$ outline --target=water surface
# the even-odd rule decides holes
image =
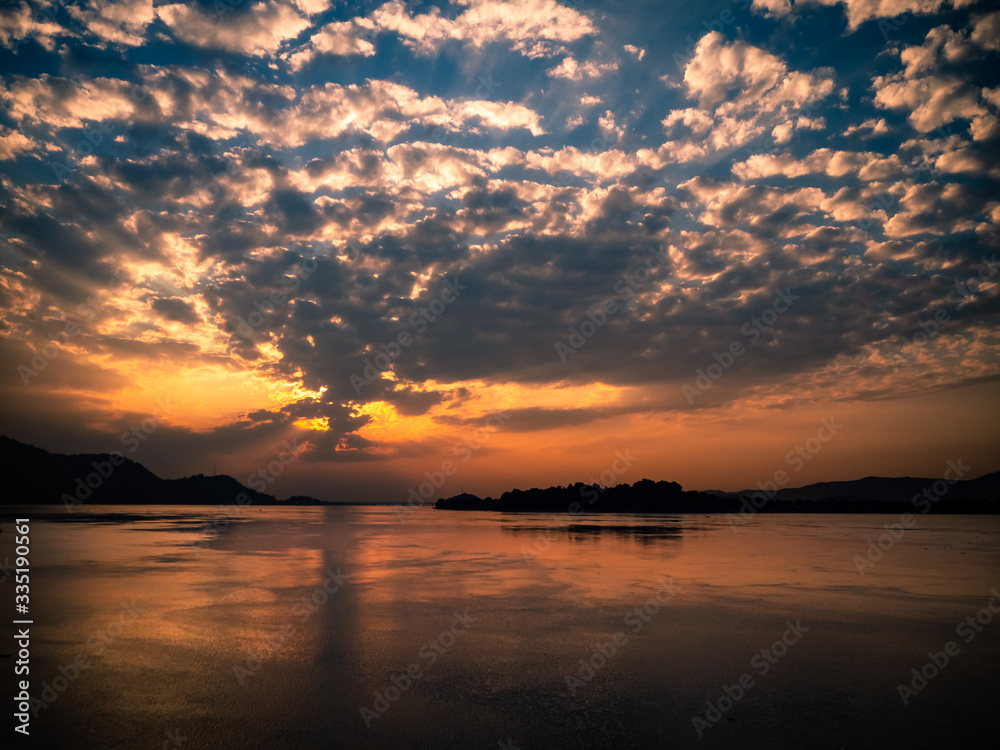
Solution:
[[[402,520],[390,507],[250,508],[223,524],[217,507],[93,507],[13,510],[5,516],[0,555],[12,558],[10,517],[32,517],[32,693],[49,684],[51,703],[33,720],[31,747],[60,748],[421,748],[912,747],[979,743],[996,735],[991,723],[1000,692],[1000,614],[981,614],[1000,584],[1000,523],[991,517],[923,517],[860,575],[856,561],[898,516],[760,515],[735,531],[724,516],[585,516],[417,510]],[[905,706],[896,687],[953,640],[960,651]],[[12,601],[12,580],[6,579],[2,601]],[[977,613],[987,624],[959,626]],[[74,675],[72,664],[83,653],[88,660]],[[207,535],[204,525],[219,521],[219,533]],[[10,678],[11,660],[3,660],[4,680]]]

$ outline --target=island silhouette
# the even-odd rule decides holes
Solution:
[[[735,493],[716,491],[686,491],[676,482],[643,480],[609,487],[585,483],[504,492],[499,498],[482,498],[469,493],[438,499],[433,506],[438,509],[513,512],[557,512],[575,515],[586,513],[648,513],[671,514],[700,513],[733,513],[746,517],[758,513],[898,513],[902,512],[966,514],[994,514],[1000,511],[1000,471],[976,478],[946,484],[947,492],[935,493],[935,483],[945,483],[939,479],[869,477],[853,481],[820,483],[775,491],[751,490]]]

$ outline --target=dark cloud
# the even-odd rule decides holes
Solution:
[[[165,319],[181,323],[195,324],[202,320],[195,307],[192,303],[178,298],[154,298],[151,303],[152,309],[160,313]]]

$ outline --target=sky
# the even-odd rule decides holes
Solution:
[[[740,490],[782,477],[786,486],[867,476],[940,476],[957,459],[975,476],[1000,469],[1000,285],[1000,13],[991,2],[922,0],[762,0],[597,2],[592,0],[465,0],[449,3],[218,0],[180,4],[133,0],[64,2],[6,2],[0,15],[0,433],[57,452],[119,451],[167,478],[218,471],[282,497],[301,492],[327,500],[405,501],[412,495],[495,494],[517,487],[670,479],[689,489]]]

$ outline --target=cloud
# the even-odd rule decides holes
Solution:
[[[215,4],[216,13],[209,14],[191,5],[174,4],[158,6],[156,10],[158,18],[164,22],[178,39],[198,47],[223,50],[254,56],[273,56],[285,42],[296,37],[311,24],[297,9],[283,2],[266,1],[235,9],[223,3]]]
[[[871,118],[857,124],[852,125],[845,129],[843,134],[845,137],[858,133],[862,134],[869,133],[868,137],[873,137],[886,134],[890,132],[889,126],[884,118]]]
[[[425,14],[411,14],[402,2],[394,0],[379,7],[370,17],[378,31],[391,31],[399,35],[403,42],[420,54],[428,55],[437,52],[445,44],[453,41],[480,47],[490,43],[506,43],[528,57],[550,56],[559,52],[564,44],[598,32],[586,15],[551,0],[512,0],[508,3],[497,0],[460,0],[457,4],[465,9],[453,19],[447,18],[436,8]]]
[[[909,185],[899,202],[901,209],[884,224],[884,232],[889,237],[904,237],[924,233],[941,234],[974,230],[976,226],[975,216],[990,209],[990,199],[978,191],[957,183],[924,183]]]
[[[331,5],[331,0],[292,0],[293,4],[304,14],[308,16],[316,15],[328,9]]]
[[[823,70],[810,73],[789,70],[786,64],[775,55],[742,41],[728,42],[719,32],[711,32],[700,39],[691,58],[684,68],[684,83],[689,99],[697,100],[697,106],[670,112],[662,122],[668,139],[657,152],[658,162],[685,162],[704,157],[714,152],[741,146],[767,132],[771,132],[777,144],[787,143],[796,128],[821,129],[826,126],[824,118],[808,117],[818,102],[830,94],[834,87],[831,71]]]
[[[36,147],[36,145],[30,138],[19,132],[0,126],[0,160],[5,160],[13,158],[17,153],[28,151]]]
[[[996,169],[995,165],[990,165],[985,156],[972,148],[960,148],[945,152],[938,156],[934,163],[935,170],[947,173],[982,173],[992,166]]]
[[[170,298],[154,298],[151,304],[152,309],[158,312],[167,319],[176,322],[190,324],[194,324],[202,322],[202,318],[198,314],[194,305],[190,302],[176,297]]]
[[[629,44],[624,45],[624,50],[634,57],[639,61],[642,61],[646,53],[646,49]]]
[[[833,178],[843,178],[850,175],[856,175],[863,181],[886,181],[898,178],[904,171],[903,165],[895,154],[885,157],[869,152],[851,152],[828,149],[817,149],[801,160],[789,154],[777,155],[758,154],[732,167],[733,174],[744,180],[751,180],[779,175],[790,178],[813,174],[824,174]]]
[[[134,87],[120,79],[98,78],[75,82],[64,78],[43,74],[35,78],[14,77],[9,84],[0,83],[0,87],[7,96],[10,115],[15,121],[24,124],[43,124],[52,128],[81,128],[85,123],[128,118],[137,111],[139,98]]]
[[[971,33],[971,41],[980,47],[990,50],[1000,50],[1000,10],[995,12],[979,16],[973,19],[973,29]]]
[[[528,407],[505,410],[504,414],[507,420],[504,426],[505,431],[516,433],[533,432],[571,426],[590,424],[612,415],[611,410],[599,408],[578,408],[548,409],[540,407]],[[466,420],[467,424],[478,426],[482,423],[481,419]]]
[[[152,0],[98,0],[86,7],[70,6],[67,9],[70,15],[82,23],[90,33],[107,42],[130,46],[139,46],[145,42],[145,32],[149,24],[153,22],[156,16]]]
[[[874,84],[876,89],[875,102],[883,108],[909,111],[907,119],[916,130],[926,133],[959,119],[970,120],[983,140],[995,131],[995,117],[981,104],[979,92],[968,84],[965,80],[956,76],[928,76],[909,81],[899,76],[877,77]]]
[[[616,123],[616,119],[614,113],[610,110],[608,110],[598,118],[598,124],[602,134],[606,137],[614,142],[622,139],[625,133],[624,128]]]
[[[974,4],[975,0],[909,0],[800,0],[797,4],[790,0],[753,0],[753,7],[766,14],[784,16],[792,13],[793,9],[802,9],[811,6],[830,6],[843,5],[848,21],[849,30],[853,31],[867,21],[875,19],[895,18],[906,13],[921,15],[935,14],[950,5],[959,9]]]
[[[788,120],[776,126],[772,129],[771,134],[776,144],[780,145],[787,144],[792,138],[796,131],[801,130],[823,130],[826,126],[826,120],[822,117],[815,118],[801,117]]]
[[[361,17],[348,22],[332,22],[323,27],[309,39],[308,43],[301,49],[288,55],[289,61],[294,69],[298,69],[308,64],[319,55],[351,56],[349,55],[370,56],[375,55],[375,45],[364,36],[371,34],[374,24]]]
[[[617,70],[618,66],[616,62],[601,63],[596,61],[586,61],[581,64],[574,58],[570,56],[563,59],[561,63],[547,71],[548,75],[554,78],[560,78],[573,81],[578,81],[600,77],[606,72]]]
[[[0,9],[0,45],[8,49],[16,50],[22,42],[33,37],[44,49],[51,51],[54,49],[56,36],[65,33],[62,27],[51,20],[40,20],[35,17],[35,12],[32,5],[23,1],[15,5],[11,4]]]
[[[697,216],[698,221],[706,226],[722,229],[740,229],[769,238],[790,238],[804,234],[814,226],[813,221],[823,221],[826,212],[822,207],[825,196],[822,190],[813,187],[792,189],[725,183],[700,177],[681,184],[679,188],[695,197],[702,210]]]
[[[716,151],[738,147],[770,130],[777,144],[787,143],[796,128],[822,129],[825,125],[823,118],[807,117],[817,103],[832,92],[834,86],[830,71],[807,73],[789,70],[784,62],[767,51],[742,41],[727,42],[722,34],[713,31],[699,39],[694,55],[684,68],[684,83],[689,98],[697,100],[698,107],[672,111],[662,122],[669,140],[659,149],[660,158],[669,161],[690,161]]]
[[[538,114],[522,104],[473,99],[457,100],[422,95],[407,86],[383,80],[372,80],[361,85],[353,84],[346,86],[330,83],[304,90],[295,105],[277,113],[272,124],[264,126],[259,131],[264,138],[275,143],[296,146],[315,138],[333,138],[349,132],[364,132],[379,141],[388,142],[414,127],[439,127],[450,133],[464,127],[507,130],[524,129],[536,136],[544,132]]]
[[[741,41],[729,42],[718,32],[710,32],[699,40],[694,56],[685,67],[684,80],[690,98],[697,99],[700,108],[706,110],[716,109],[716,113],[722,116],[759,110],[776,111],[784,107],[799,108],[809,102],[828,95],[833,89],[833,82],[828,73],[810,74],[788,70],[787,65],[776,56],[760,48]]]
[[[7,89],[12,117],[23,124],[42,123],[55,128],[79,128],[88,122],[165,119],[178,127],[211,138],[237,138],[243,130],[253,135],[259,142],[294,148],[314,139],[333,139],[352,134],[363,134],[387,143],[410,129],[437,127],[449,133],[464,128],[481,131],[523,129],[536,136],[544,133],[539,114],[519,103],[472,99],[457,100],[421,95],[412,88],[388,81],[371,80],[361,84],[303,87],[297,95],[290,87],[254,82],[244,77],[191,68],[181,69],[148,69],[144,86],[134,86],[119,79],[100,78],[75,81],[43,75],[35,79],[15,79]],[[171,121],[161,113],[170,112]]]
[[[614,181],[633,172],[638,167],[638,161],[634,155],[618,149],[609,149],[602,151],[583,151],[574,147],[565,147],[557,150],[545,147],[524,154],[520,163],[529,168],[540,170],[552,176],[557,176],[567,173],[579,177],[590,179],[596,178]]]
[[[974,65],[982,53],[970,41],[967,32],[956,32],[945,25],[929,30],[922,44],[902,48],[898,53],[903,67],[901,71],[874,78],[872,86],[875,92],[874,102],[881,108],[908,111],[907,121],[919,132],[926,133],[961,119],[970,121],[970,129],[975,140],[987,140],[1000,132],[1000,121],[995,112],[991,112],[989,95],[971,83],[962,64]]]

